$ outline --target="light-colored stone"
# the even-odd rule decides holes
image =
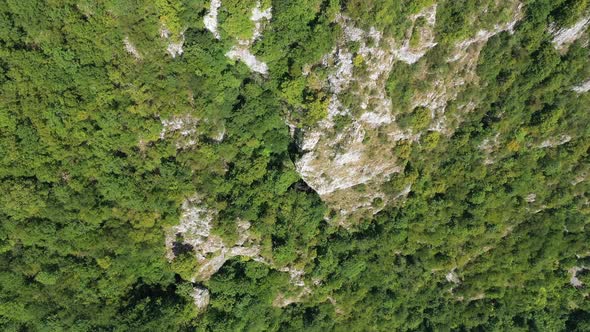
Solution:
[[[500,147],[500,134],[496,133],[493,138],[488,138],[484,139],[480,145],[477,147],[481,150],[482,150],[485,156],[484,163],[484,165],[489,165],[494,163],[494,160],[492,156],[495,151]]]
[[[566,134],[563,134],[558,137],[547,139],[541,143],[538,147],[538,148],[542,148],[555,147],[565,144],[571,141],[572,137],[571,136]]]
[[[287,297],[282,293],[277,294],[276,298],[273,301],[273,306],[276,307],[283,308],[291,304],[296,303],[303,301],[304,298],[312,293],[312,290],[308,287],[302,287],[297,295],[291,297]]]
[[[184,33],[185,32],[181,32],[178,38],[173,38],[171,31],[165,26],[160,27],[160,37],[168,40],[167,52],[169,53],[172,58],[182,55],[183,51],[183,45],[185,40]]]
[[[407,37],[403,42],[401,46],[393,49],[393,53],[396,59],[411,64],[415,63],[421,59],[430,49],[438,44],[434,41],[435,37],[434,32],[434,28],[436,21],[437,4],[434,5],[426,8],[418,14],[412,16],[411,19],[414,24],[419,17],[424,17],[427,23],[426,27],[421,28],[420,31],[416,31],[420,34],[420,41],[419,45],[412,47],[410,43],[411,34],[413,29],[409,29]]]
[[[125,49],[128,53],[132,55],[135,59],[140,60],[143,58],[137,49],[131,42],[128,36],[126,36],[123,41]]]
[[[208,305],[210,300],[210,291],[205,288],[199,287],[195,287],[193,292],[192,295],[194,302],[195,306],[200,310],[201,310],[205,309]]]
[[[176,140],[176,145],[178,149],[188,148],[195,145],[197,141],[198,134],[196,130],[196,127],[200,120],[189,114],[181,116],[175,116],[168,119],[160,119],[163,127],[160,133],[160,139],[165,139],[177,133]]]
[[[238,45],[233,47],[230,51],[225,54],[229,59],[241,61],[249,67],[253,71],[265,75],[268,73],[268,69],[267,64],[257,59],[255,55],[252,54],[249,48],[242,45]]]
[[[528,195],[527,196],[525,199],[526,202],[530,203],[534,203],[536,200],[537,195],[534,193],[532,193]]]
[[[582,282],[577,276],[578,273],[589,269],[585,267],[581,267],[575,266],[568,270],[568,272],[570,275],[570,284],[574,287],[579,288],[585,286]]]
[[[167,51],[172,57],[173,59],[174,57],[182,55],[183,51],[184,38],[184,34],[181,35],[181,40],[177,42],[171,42],[168,44]]]
[[[445,277],[448,282],[456,284],[460,284],[461,282],[461,281],[455,271],[456,270],[453,270],[448,273],[447,274]]]
[[[305,285],[305,281],[304,283],[303,277],[306,273],[302,270],[289,267],[285,267],[278,270],[280,271],[289,273],[290,277],[290,283],[294,285],[300,287],[304,287]]]
[[[370,158],[374,147],[366,144],[367,133],[373,134],[377,128],[392,123],[391,100],[386,96],[385,83],[394,62],[394,55],[388,48],[389,42],[385,43],[380,32],[373,28],[366,31],[356,27],[350,18],[340,14],[335,21],[343,27],[342,40],[336,48],[322,59],[322,66],[334,68],[328,76],[327,86],[332,95],[328,107],[328,116],[314,127],[305,130],[301,147],[305,153],[296,164],[299,172],[307,183],[327,201],[338,196],[346,196],[345,191],[355,186],[375,179],[379,182],[387,180],[388,175],[400,170],[393,162],[383,162],[383,155],[391,161],[394,157],[388,153],[382,154],[377,158]],[[358,98],[361,108],[368,110],[358,117],[353,117],[340,100],[340,94],[348,90]],[[346,42],[356,42],[360,44],[358,55],[361,56],[367,70],[368,79],[355,74],[353,55],[346,46]],[[351,204],[333,205],[342,215],[361,207],[368,208],[375,194],[371,193]],[[336,119],[342,116],[351,118],[350,124],[343,128],[335,129]],[[352,84],[359,86],[352,90]]]
[[[561,50],[566,50],[569,45],[581,37],[590,25],[590,14],[578,20],[572,27],[566,27],[558,28],[554,26],[550,27],[550,30],[554,37],[553,40],[556,49]]]
[[[216,39],[220,39],[221,37],[218,30],[218,12],[221,5],[221,0],[211,0],[210,4],[209,11],[204,18],[203,21],[206,28],[208,30],[214,35]]]
[[[254,41],[258,39],[262,36],[262,31],[263,27],[262,22],[264,19],[268,21],[272,20],[272,7],[267,8],[263,12],[261,9],[261,3],[258,1],[256,7],[252,10],[251,21],[255,23],[255,26],[252,39]]]
[[[250,50],[252,44],[262,36],[262,31],[264,27],[263,20],[270,21],[272,17],[272,6],[262,11],[260,1],[258,1],[255,8],[252,11],[250,19],[255,25],[252,38],[248,40],[238,40],[237,44],[232,47],[226,54],[227,57],[233,60],[241,61],[249,67],[253,71],[264,75],[268,74],[268,67],[266,63],[258,59]]]
[[[590,91],[590,80],[587,80],[587,81],[583,83],[572,88],[573,91],[580,94]]]
[[[386,196],[380,192],[381,185],[403,169],[391,148],[404,141],[417,142],[427,131],[435,131],[447,136],[451,136],[460,120],[457,116],[449,118],[445,113],[449,101],[454,100],[470,84],[478,84],[476,70],[480,52],[489,38],[503,31],[511,32],[522,17],[522,3],[510,2],[513,17],[509,22],[498,24],[491,29],[478,31],[473,37],[457,44],[449,59],[451,71],[443,76],[423,72],[424,80],[428,86],[422,91],[415,90],[409,109],[424,107],[431,111],[432,120],[427,130],[401,129],[396,122],[396,107],[386,93],[386,82],[397,60],[412,64],[417,62],[436,44],[434,32],[437,5],[427,7],[408,19],[412,23],[403,40],[396,41],[386,37],[373,27],[366,31],[355,26],[353,20],[340,13],[334,21],[341,26],[343,33],[337,45],[332,52],[324,56],[320,64],[303,66],[308,75],[318,66],[330,69],[325,87],[332,95],[328,107],[327,117],[310,128],[303,128],[302,156],[296,163],[297,170],[308,185],[316,191],[329,206],[345,219],[347,215],[368,210],[376,212],[381,209],[380,204],[373,206],[372,201],[380,197],[385,204],[405,197],[412,186],[400,187],[400,195]],[[468,101],[458,107],[461,113],[471,112],[478,106],[474,101]],[[352,96],[355,114],[343,104],[341,99],[344,92]],[[412,33],[420,33],[419,41],[411,48],[410,41]],[[347,46],[352,42],[359,44],[358,52],[354,54]],[[424,26],[415,28],[416,20],[422,17],[426,19]],[[336,125],[343,119],[347,119],[345,125]],[[361,68],[355,68],[355,63],[362,63]],[[492,162],[491,156],[487,155],[486,162]],[[482,148],[491,149],[485,143]],[[365,185],[358,191],[359,185]]]

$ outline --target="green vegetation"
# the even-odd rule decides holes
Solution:
[[[589,286],[572,287],[570,268],[590,265],[588,255],[590,132],[589,94],[576,94],[571,88],[590,76],[587,45],[576,40],[563,55],[552,46],[549,24],[571,25],[588,9],[588,1],[524,0],[523,18],[512,33],[494,35],[483,48],[476,65],[477,78],[447,106],[446,117],[456,120],[455,131],[448,135],[428,130],[432,120],[429,108],[410,106],[430,77],[450,70],[447,60],[455,43],[511,18],[502,1],[438,1],[436,32],[438,45],[416,64],[395,63],[386,86],[401,127],[424,132],[418,141],[383,147],[395,151],[403,171],[390,177],[382,190],[390,197],[412,184],[406,199],[391,203],[377,196],[371,204],[384,209],[347,229],[330,223],[328,209],[317,194],[303,184],[293,163],[299,156],[285,119],[303,129],[326,117],[330,97],[321,85],[329,74],[324,67],[304,74],[304,66],[320,63],[323,55],[332,52],[341,31],[333,21],[340,10],[367,26],[374,25],[389,37],[400,38],[409,26],[407,18],[436,1],[299,0],[262,1],[262,10],[272,5],[272,20],[251,51],[270,68],[266,78],[224,57],[236,38],[250,38],[254,27],[249,18],[256,1],[223,1],[219,16],[222,40],[218,42],[202,23],[210,2],[202,0],[132,1],[0,0],[0,329],[4,331],[396,331],[590,331]],[[210,208],[219,211],[214,232],[234,242],[237,219],[250,221],[264,261],[234,257],[209,279],[197,282],[211,292],[209,307],[199,311],[193,303],[191,278],[198,266],[188,247],[171,262],[166,259],[165,230],[179,222],[182,201],[198,192]],[[180,130],[163,133],[162,120],[189,115],[195,119],[190,145],[176,146],[184,137]],[[176,36],[184,32],[183,55],[173,58],[166,53],[168,41],[159,34],[163,23]],[[301,268],[309,293],[294,285],[284,267]],[[136,59],[123,45],[127,37],[142,57]],[[590,271],[581,270],[576,277],[590,286]],[[351,118],[339,115],[335,126],[348,127]],[[275,302],[279,297],[298,299],[282,307]],[[355,70],[364,67],[363,56],[354,57]],[[460,110],[468,101],[478,105],[468,113]],[[486,5],[491,9],[483,16],[478,15]]]
[[[415,14],[425,7],[435,4],[438,1],[432,0],[403,0],[399,1],[353,0],[343,1],[343,5],[347,13],[357,20],[366,27],[375,26],[379,29],[394,37],[401,38],[409,25],[408,19],[409,15]]]
[[[431,119],[432,119],[431,112],[428,108],[424,107],[417,107],[409,113],[401,114],[398,120],[399,125],[403,128],[410,128],[414,130],[421,131],[426,129],[429,127]]]
[[[250,39],[252,37],[252,33],[254,26],[250,19],[252,8],[256,6],[256,1],[252,0],[230,0],[222,2],[222,10],[219,15],[220,25],[221,29],[230,37],[246,40]]]

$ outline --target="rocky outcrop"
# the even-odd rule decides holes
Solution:
[[[166,39],[168,42],[167,51],[172,58],[179,56],[184,52],[183,47],[185,39],[184,32],[181,32],[179,36],[173,37],[171,31],[164,26],[162,26],[160,30],[160,37]]]
[[[578,273],[588,270],[588,268],[583,266],[582,267],[576,266],[574,266],[567,271],[570,275],[570,283],[573,287],[580,288],[584,286],[583,282],[577,277]]]
[[[385,40],[380,32],[373,28],[365,31],[354,26],[354,22],[346,16],[340,15],[336,20],[343,30],[343,37],[331,54],[326,55],[319,66],[333,68],[325,85],[332,95],[328,108],[328,116],[314,127],[305,129],[301,146],[303,154],[296,164],[298,171],[306,182],[335,210],[343,216],[356,212],[367,211],[377,212],[380,208],[374,205],[375,200],[388,200],[377,188],[389,179],[390,175],[399,172],[401,168],[396,162],[397,158],[390,149],[382,149],[384,144],[395,145],[396,140],[415,139],[412,133],[404,132],[394,123],[395,117],[393,113],[391,99],[387,96],[385,85],[396,59],[405,57],[410,52],[408,42],[397,43],[392,39]],[[356,114],[341,101],[343,93],[353,94],[356,101],[354,106],[363,112]],[[415,56],[432,46],[432,40],[425,38],[424,44],[417,46]],[[370,184],[372,190],[362,192],[354,189],[356,186]],[[355,55],[348,46],[350,42],[359,43],[359,48]],[[423,15],[433,16],[436,6],[426,9]],[[379,133],[388,133],[384,140]],[[337,123],[344,121],[349,123],[343,126]]]
[[[290,277],[290,284],[295,287],[299,295],[290,299],[279,294],[277,298],[283,297],[284,301],[279,299],[277,303],[292,303],[312,293],[312,289],[308,287],[304,279],[305,271],[289,266],[278,268],[273,261],[262,256],[260,241],[250,231],[251,226],[250,222],[242,220],[236,220],[236,240],[232,243],[213,233],[217,217],[217,211],[208,207],[197,194],[183,202],[180,222],[166,231],[165,243],[166,247],[166,257],[170,262],[177,258],[177,247],[188,248],[195,257],[197,268],[195,273],[190,281],[194,283],[198,281],[205,282],[218,272],[229,259],[236,257],[244,257],[265,264],[281,272],[288,273]],[[210,293],[205,287],[197,286],[192,294],[196,307],[200,310],[204,309],[209,303]]]
[[[572,88],[573,91],[580,94],[590,91],[590,80],[589,80],[585,82]]]
[[[135,59],[140,60],[143,58],[137,49],[131,42],[128,36],[126,36],[123,41],[125,49],[128,53],[132,55]]]
[[[445,275],[445,279],[449,282],[455,284],[461,284],[461,281],[455,271],[455,268]]]
[[[219,9],[221,6],[221,0],[211,0],[210,5],[209,11],[204,18],[203,22],[207,30],[208,30],[214,35],[216,39],[220,39],[221,37],[218,30],[218,17],[217,19]]]
[[[493,138],[488,138],[484,139],[480,145],[478,147],[484,154],[485,157],[483,161],[484,165],[490,165],[494,163],[495,161],[492,156],[495,151],[500,148],[500,134],[496,133]]]
[[[411,64],[416,62],[425,55],[427,51],[437,45],[434,34],[434,28],[436,21],[437,4],[434,5],[423,10],[420,13],[410,16],[414,28],[407,31],[406,37],[401,46],[393,49],[393,53],[396,59]],[[425,26],[416,26],[416,21],[420,18],[424,18],[425,22]],[[414,40],[418,40],[417,45],[412,45]]]
[[[160,139],[173,138],[176,143],[176,148],[181,149],[191,147],[197,143],[197,132],[196,127],[200,120],[188,114],[183,116],[177,116],[167,119],[161,119],[162,126],[162,130],[160,133]]]
[[[210,299],[210,291],[205,288],[198,286],[193,289],[192,295],[195,307],[199,310],[203,310],[204,309],[208,306]]]
[[[172,227],[167,233],[166,239],[167,257],[170,261],[175,258],[174,248],[180,238],[182,243],[191,247],[195,255],[199,268],[192,280],[207,280],[221,268],[227,260],[237,256],[253,258],[259,261],[265,261],[260,255],[260,248],[259,244],[252,240],[249,232],[250,222],[238,220],[237,225],[238,240],[234,243],[227,243],[219,236],[212,234],[212,230],[215,219],[217,216],[217,212],[206,207],[199,197],[195,196],[185,201],[182,206],[182,213],[179,225]]]
[[[198,131],[197,126],[201,123],[201,119],[191,114],[181,115],[173,116],[167,119],[161,119],[162,127],[160,134],[160,139],[167,139],[175,142],[177,150],[190,148],[198,144],[200,140],[200,136],[203,136],[204,133]],[[223,123],[214,123],[208,122],[206,119],[202,121],[213,131],[207,137],[215,142],[222,142],[225,136],[225,128]]]
[[[400,195],[384,195],[380,187],[389,180],[392,175],[401,171],[403,167],[392,148],[404,141],[417,142],[424,133],[437,132],[450,137],[459,119],[448,119],[445,113],[448,103],[464,91],[467,85],[477,83],[476,69],[480,53],[488,39],[503,31],[512,31],[522,16],[522,4],[512,3],[513,19],[507,23],[495,25],[493,29],[479,31],[471,38],[457,43],[448,60],[450,71],[442,75],[419,69],[417,74],[427,88],[415,91],[409,106],[410,110],[420,107],[429,110],[431,119],[427,129],[402,129],[397,122],[400,109],[386,94],[386,82],[397,61],[413,64],[418,62],[430,49],[437,45],[434,34],[437,6],[431,6],[410,17],[411,27],[407,31],[403,40],[387,38],[374,28],[363,30],[357,27],[351,19],[343,15],[337,16],[336,23],[342,27],[342,36],[333,51],[325,56],[320,64],[304,66],[303,72],[309,75],[315,68],[328,68],[330,72],[325,87],[331,95],[327,117],[310,128],[303,128],[303,138],[299,145],[303,154],[296,163],[297,169],[307,184],[316,191],[330,207],[343,217],[368,212],[376,213],[387,203],[403,198],[410,192],[411,186],[400,188]],[[459,106],[460,112],[469,112],[477,106],[473,101]],[[355,52],[351,45],[358,45]]]
[[[294,303],[298,303],[303,301],[306,297],[312,294],[312,290],[308,287],[302,287],[298,293],[292,296],[288,296],[283,293],[278,294],[273,301],[272,305],[275,307],[282,308]]]
[[[248,40],[238,40],[237,45],[233,46],[231,50],[225,54],[227,57],[233,60],[237,60],[241,61],[249,67],[253,71],[264,75],[268,73],[268,68],[267,64],[261,61],[253,54],[252,54],[250,49],[253,43],[262,36],[262,31],[264,27],[263,22],[267,22],[271,20],[272,16],[272,6],[262,11],[260,1],[258,1],[255,8],[253,9],[250,19],[255,25],[252,38]]]
[[[246,40],[242,39],[237,40],[237,44],[232,47],[225,55],[230,59],[243,62],[247,66],[253,71],[265,75],[268,73],[268,67],[266,63],[258,59],[251,51],[251,45],[262,36],[262,32],[266,21],[267,24],[272,18],[272,6],[262,11],[260,0],[252,10],[250,19],[254,24],[254,30],[251,38]],[[204,26],[219,40],[221,36],[218,30],[218,13],[222,4],[221,0],[211,0],[209,11],[204,19]]]
[[[550,148],[559,146],[567,143],[571,141],[572,137],[566,134],[562,134],[557,137],[550,138],[545,140],[536,147],[541,148]]]
[[[523,11],[522,4],[513,2],[512,7],[513,16],[511,20],[503,24],[496,24],[491,30],[481,29],[472,37],[457,43],[447,61],[449,65],[449,72],[444,75],[432,75],[427,73],[423,76],[425,81],[431,82],[429,88],[416,92],[413,98],[412,107],[426,107],[431,111],[432,123],[428,130],[451,136],[461,119],[457,118],[448,118],[445,111],[449,102],[456,99],[459,94],[465,90],[468,84],[477,84],[478,80],[476,73],[480,52],[490,38],[502,32],[512,33],[515,26],[522,19]],[[473,110],[478,105],[471,101],[459,106],[461,113],[467,113]]]
[[[573,26],[569,27],[564,27],[558,28],[554,25],[550,27],[550,31],[553,35],[553,43],[556,49],[562,51],[566,51],[569,45],[583,36],[583,35],[590,25],[590,15],[586,15],[577,21]]]

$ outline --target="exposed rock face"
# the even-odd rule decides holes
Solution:
[[[293,296],[286,296],[285,294],[279,293],[273,301],[273,306],[277,307],[282,308],[294,303],[302,302],[305,298],[307,296],[311,294],[312,290],[308,287],[303,287],[299,292],[299,293]]]
[[[590,80],[587,81],[579,85],[572,88],[573,91],[580,94],[590,91]]]
[[[474,37],[468,39],[457,43],[451,55],[448,60],[450,67],[449,73],[443,76],[425,75],[424,80],[431,83],[429,88],[423,92],[415,94],[413,100],[413,107],[419,106],[428,108],[431,112],[433,121],[429,129],[431,131],[435,131],[448,136],[452,135],[455,129],[448,125],[461,119],[449,119],[445,114],[446,109],[449,101],[455,100],[460,93],[464,91],[468,84],[474,84],[478,82],[478,78],[476,74],[476,69],[480,53],[487,42],[490,38],[502,32],[512,32],[516,24],[523,16],[522,4],[515,3],[510,6],[512,6],[513,16],[512,20],[506,23],[495,25],[493,29],[489,30],[481,30],[476,33]],[[473,110],[477,106],[473,101],[460,106],[462,112],[467,113]]]
[[[409,30],[407,35],[401,47],[394,49],[394,55],[397,59],[405,62],[409,64],[412,64],[416,62],[425,55],[428,50],[437,45],[434,41],[435,38],[434,33],[434,28],[436,21],[437,4],[436,4],[409,18],[415,25],[416,19],[423,17],[426,21],[426,26],[420,27],[418,31],[420,40],[419,45],[411,47],[412,30]]]
[[[527,195],[525,199],[526,202],[530,203],[534,203],[536,200],[537,195],[534,193],[530,193],[532,194]]]
[[[512,20],[504,24],[496,24],[492,30],[479,30],[474,37],[471,38],[458,43],[455,47],[455,51],[453,56],[449,60],[449,62],[457,61],[464,57],[469,56],[467,52],[471,46],[476,45],[480,45],[484,44],[492,37],[496,35],[501,32],[508,31],[512,33],[516,25],[522,18],[522,9],[523,5],[520,3],[516,3],[512,5],[514,14]]]
[[[199,143],[199,138],[203,133],[198,132],[197,127],[202,120],[190,114],[189,114],[174,116],[167,119],[161,119],[162,126],[162,130],[160,133],[160,139],[172,139],[176,144],[177,149],[184,149],[192,147]],[[209,138],[217,142],[223,141],[225,134],[225,128],[223,124],[215,124],[207,123],[206,118],[204,121],[210,128],[216,128],[215,132],[209,134]]]
[[[305,274],[303,270],[288,267],[284,267],[284,268],[279,269],[279,271],[289,273],[291,279],[290,280],[293,285],[301,287],[305,286],[305,283],[303,279],[304,274]]]
[[[311,128],[303,128],[303,139],[300,144],[303,154],[296,164],[298,171],[309,186],[314,189],[331,208],[343,215],[366,211],[378,212],[382,205],[374,202],[386,203],[405,197],[412,187],[400,188],[399,195],[384,196],[380,188],[392,175],[401,171],[402,167],[392,149],[402,141],[417,142],[424,132],[435,131],[445,135],[451,135],[455,129],[450,125],[456,123],[458,119],[446,119],[445,112],[448,102],[455,99],[471,83],[477,83],[475,71],[480,53],[488,39],[503,31],[511,31],[522,16],[522,6],[517,3],[512,3],[513,19],[505,24],[498,24],[491,30],[481,30],[472,38],[458,43],[448,60],[450,69],[446,75],[432,74],[426,71],[422,74],[428,88],[414,93],[410,108],[423,107],[430,110],[432,119],[427,130],[402,129],[396,122],[399,109],[386,94],[386,82],[397,60],[411,64],[418,62],[436,43],[434,33],[437,5],[430,6],[409,18],[412,25],[401,42],[383,37],[382,33],[373,28],[367,31],[357,28],[352,20],[340,14],[335,21],[342,27],[343,34],[336,48],[324,58],[320,66],[332,69],[325,86],[332,94],[327,117]],[[461,112],[469,112],[478,105],[471,102],[460,106]],[[359,45],[356,54],[349,47],[353,42]],[[305,74],[314,69],[311,64],[303,68]],[[416,26],[419,18],[424,22],[421,26]],[[412,38],[413,33],[418,34],[418,38]]]
[[[194,302],[194,303],[197,308],[197,309],[201,310],[205,309],[208,305],[210,300],[210,292],[205,288],[199,287],[195,287],[193,292],[192,295]]]
[[[203,21],[206,28],[208,30],[214,35],[216,39],[220,39],[221,37],[218,31],[218,21],[217,17],[218,15],[218,11],[221,6],[221,0],[211,0],[210,5],[209,11],[205,17]]]
[[[249,67],[253,71],[265,75],[268,73],[268,68],[267,64],[261,61],[252,53],[250,49],[254,42],[261,37],[264,26],[264,21],[269,22],[272,17],[272,6],[262,11],[260,1],[258,1],[255,8],[252,9],[251,20],[254,24],[254,31],[251,39],[247,40],[238,40],[236,45],[235,45],[224,55],[233,60],[241,61]],[[220,0],[211,0],[209,12],[207,14],[204,19],[204,25],[214,35],[216,39],[221,39],[221,36],[218,30],[218,11],[222,4]]]
[[[192,247],[199,265],[198,274],[194,276],[194,280],[207,280],[221,268],[227,260],[236,256],[249,257],[261,261],[265,261],[260,255],[260,249],[259,245],[251,240],[249,231],[250,223],[246,221],[238,221],[237,225],[238,239],[235,243],[231,244],[225,243],[221,237],[211,234],[214,221],[217,215],[216,211],[207,208],[198,197],[193,197],[185,201],[182,206],[182,212],[180,224],[171,228],[168,232],[166,237],[167,257],[170,261],[176,257],[173,250],[174,244],[180,235],[184,244],[188,244]]]
[[[222,244],[219,238],[213,241],[209,241],[210,234],[213,220],[215,216],[216,212],[207,209],[200,204],[200,198],[194,197],[183,202],[182,207],[182,212],[179,225],[173,227],[168,233],[166,237],[167,258],[171,260],[175,258],[175,254],[172,250],[178,234],[183,236],[183,243],[189,244],[201,258],[205,258],[203,253],[200,249],[206,245],[206,252],[212,249],[216,250],[220,249]]]
[[[184,35],[182,35],[182,39],[178,42],[174,43],[175,42],[170,42],[167,48],[167,52],[174,58],[178,55],[180,55],[183,53]]]
[[[559,29],[554,26],[549,29],[554,35],[553,41],[555,48],[561,51],[565,51],[569,45],[581,37],[590,25],[590,15],[586,15],[586,16],[577,21],[573,26],[569,27],[559,28]]]
[[[456,284],[460,284],[461,282],[461,281],[458,276],[454,270],[453,270],[449,272],[445,277],[448,282]]]
[[[258,39],[262,36],[263,24],[263,20],[271,21],[272,17],[272,7],[267,8],[263,12],[261,9],[261,5],[260,1],[258,1],[255,8],[252,10],[251,21],[255,23],[255,27],[252,38],[254,41]]]
[[[332,96],[328,108],[328,117],[319,122],[316,127],[307,129],[301,144],[304,154],[296,164],[298,171],[306,182],[334,209],[345,215],[359,209],[372,209],[372,203],[375,198],[382,198],[381,194],[377,192],[362,194],[351,191],[354,186],[372,182],[377,186],[387,180],[390,175],[400,171],[400,167],[396,164],[396,158],[391,151],[382,149],[378,146],[382,144],[376,137],[378,128],[389,125],[395,126],[390,132],[400,132],[393,122],[391,99],[386,96],[385,84],[393,65],[398,49],[391,48],[391,40],[384,41],[381,33],[373,28],[367,31],[356,28],[351,20],[344,16],[339,16],[336,21],[342,26],[344,33],[342,40],[332,53],[325,56],[322,63],[324,67],[335,66],[333,72],[329,75],[327,84]],[[355,115],[339,100],[344,92],[352,93],[359,102],[359,108],[365,111],[361,114]],[[353,63],[353,54],[346,45],[350,42],[356,42],[360,44],[357,57],[361,57],[366,71],[365,75],[359,75]],[[344,119],[350,123],[343,127],[337,127],[337,121]],[[402,133],[399,138],[406,138]]]
[[[585,267],[581,267],[575,266],[568,270],[568,273],[571,275],[570,280],[570,284],[574,287],[579,288],[585,286],[582,282],[577,276],[578,273],[589,269]]]
[[[489,165],[494,163],[495,162],[493,158],[492,159],[492,155],[500,146],[500,135],[501,134],[497,133],[496,134],[493,138],[487,138],[484,140],[482,142],[478,147],[479,149],[483,151],[485,155],[484,164],[485,165]]]
[[[294,268],[288,267],[285,267],[278,270],[280,271],[289,273],[290,277],[290,283],[298,288],[297,294],[290,296],[285,296],[285,294],[279,293],[273,301],[273,306],[278,307],[284,307],[294,303],[300,302],[313,293],[313,291],[306,283],[303,278],[305,273],[301,270]],[[313,286],[318,286],[321,282],[316,281]]]
[[[176,38],[172,38],[171,33],[166,27],[162,26],[160,30],[160,37],[167,39],[169,43],[167,47],[167,52],[174,58],[177,56],[182,55],[183,51],[183,46],[185,38],[184,33],[180,33],[180,37]]]
[[[251,43],[247,42],[241,41],[236,45],[225,55],[229,58],[233,60],[238,60],[243,62],[253,71],[264,75],[268,73],[268,69],[267,64],[257,59],[255,55],[252,54],[249,48]]]
[[[137,49],[131,42],[128,36],[126,37],[125,37],[123,41],[125,49],[128,53],[132,55],[135,59],[140,60],[143,58]]]
[[[161,120],[163,127],[160,135],[160,139],[164,139],[177,133],[175,137],[176,145],[178,149],[186,148],[195,145],[197,142],[197,137],[196,126],[200,120],[190,115],[183,115]]]
[[[255,26],[251,40],[238,40],[238,43],[230,51],[226,53],[227,57],[233,60],[238,60],[243,62],[253,71],[264,75],[268,73],[268,68],[266,64],[258,59],[251,52],[250,48],[254,42],[262,36],[263,24],[263,20],[269,21],[272,17],[272,6],[262,11],[260,1],[258,1],[255,8],[252,10],[251,21],[255,23]]]
[[[566,134],[565,134],[560,135],[560,136],[548,139],[542,142],[538,147],[539,148],[555,147],[558,146],[565,144],[571,141],[572,137],[571,136]]]
[[[179,224],[167,230],[165,239],[166,249],[166,257],[170,262],[176,258],[175,250],[179,245],[191,249],[198,264],[198,268],[191,281],[207,281],[230,259],[234,257],[246,257],[268,265],[272,268],[278,269],[272,261],[265,258],[261,255],[261,247],[259,242],[250,232],[251,222],[241,220],[237,220],[236,225],[237,239],[234,243],[229,243],[220,237],[212,233],[217,217],[217,211],[208,208],[197,195],[186,200],[182,205],[182,211]],[[305,271],[291,267],[281,267],[278,271],[289,273],[291,284],[301,290],[297,299],[301,299],[313,291],[307,286],[304,280]],[[200,311],[208,305],[210,296],[209,291],[201,287],[196,287],[192,295],[196,306]]]

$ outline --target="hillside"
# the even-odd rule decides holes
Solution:
[[[2,331],[590,331],[590,250],[588,225],[590,221],[590,2],[586,0],[175,0],[140,1],[0,0],[0,319]]]

